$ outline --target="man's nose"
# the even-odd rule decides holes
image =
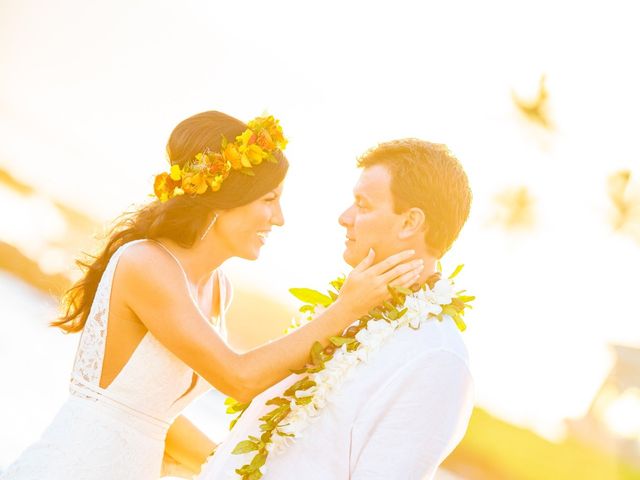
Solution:
[[[353,221],[352,211],[353,207],[350,207],[344,211],[339,217],[338,221],[341,226],[346,228],[352,225]]]

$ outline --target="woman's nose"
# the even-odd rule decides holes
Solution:
[[[278,207],[274,213],[271,219],[271,223],[274,225],[279,226],[283,226],[285,222],[283,214],[281,207]]]

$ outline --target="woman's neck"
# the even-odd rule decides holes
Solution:
[[[190,283],[195,287],[198,288],[208,282],[213,271],[220,267],[222,263],[232,256],[222,244],[217,239],[215,235],[211,232],[202,240],[198,239],[192,247],[188,248],[184,248],[171,239],[164,238],[160,239],[161,243],[168,248],[176,256],[184,270]]]

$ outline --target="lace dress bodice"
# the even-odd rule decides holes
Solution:
[[[106,342],[112,284],[119,258],[127,247],[138,242],[131,242],[119,248],[112,256],[98,286],[89,316],[80,340],[72,373],[70,390],[72,395],[103,401],[161,426],[170,423],[192,400],[211,387],[204,379],[197,377],[197,384],[192,388],[194,374],[193,370],[162,345],[150,332],[146,333],[126,364],[107,388],[99,387]],[[219,318],[212,322],[224,337],[223,313],[227,293],[225,288],[226,282],[222,280],[220,270],[217,270],[218,282],[220,289]],[[160,243],[154,242],[166,250],[183,269],[176,257]]]
[[[149,331],[145,334],[125,365],[108,387],[102,389],[99,384],[104,360],[112,285],[118,261],[125,249],[141,240],[123,245],[111,257],[99,283],[89,315],[80,339],[70,383],[70,396],[43,434],[39,441],[33,444],[0,476],[0,480],[66,480],[73,478],[88,480],[154,480],[159,479],[167,430],[174,419],[191,401],[210,388],[209,384],[166,348]],[[218,269],[219,303],[219,317],[211,320],[218,332],[225,338],[224,313],[228,293],[226,289],[227,282]],[[177,258],[160,243],[154,242],[174,257],[186,280],[186,275]]]

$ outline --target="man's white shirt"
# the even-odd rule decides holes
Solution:
[[[330,395],[328,404],[298,438],[282,452],[270,454],[262,471],[266,480],[392,480],[424,480],[433,476],[437,468],[464,436],[473,406],[473,383],[468,364],[468,355],[459,331],[451,319],[440,321],[434,319],[423,323],[419,329],[401,328],[365,363],[356,366],[352,375]],[[260,437],[260,418],[275,407],[264,405],[267,400],[280,395],[301,376],[292,375],[256,397],[211,459],[207,462],[198,478],[206,480],[225,480],[239,477],[234,470],[251,461],[255,452],[243,455],[230,454],[237,444],[251,435]]]

